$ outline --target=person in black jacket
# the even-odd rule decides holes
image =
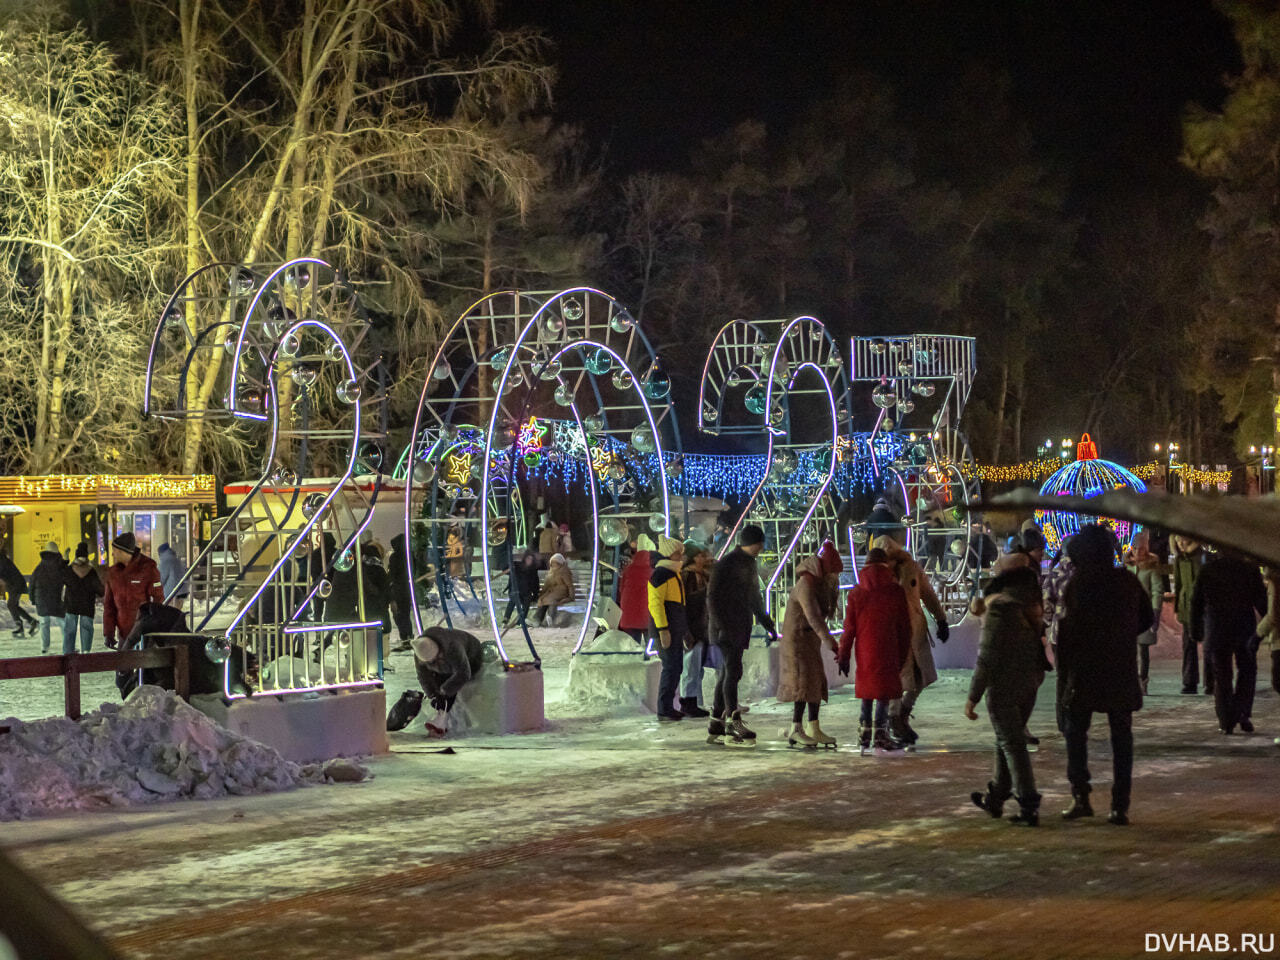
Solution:
[[[381,547],[372,541],[361,545],[362,571],[362,584],[365,618],[370,621],[377,621],[381,627],[384,647],[391,631],[389,608],[390,592],[387,572],[384,566]]]
[[[708,640],[720,650],[724,664],[718,675],[708,733],[708,743],[722,743],[727,735],[735,745],[742,741],[754,741],[755,733],[747,729],[741,718],[738,702],[738,684],[741,678],[743,655],[748,646],[754,624],[758,621],[772,639],[776,639],[776,628],[765,607],[760,585],[756,559],[765,547],[765,534],[759,526],[747,525],[739,532],[737,547],[713,566],[707,590]]]
[[[412,598],[409,581],[408,553],[405,534],[401,533],[391,537],[387,569],[388,594],[398,638],[400,649],[406,649],[414,634],[412,611]]]
[[[1001,589],[986,598],[980,649],[964,711],[967,719],[977,720],[976,705],[986,695],[988,713],[996,738],[995,773],[985,792],[971,792],[971,801],[998,819],[1009,796],[1017,798],[1020,809],[1010,822],[1037,827],[1040,800],[1029,755],[1026,728],[1043,676],[1042,664],[1043,600],[1036,570],[1023,565],[1001,576]]]
[[[512,626],[513,616],[517,610],[527,619],[529,611],[535,603],[540,592],[538,569],[539,559],[538,554],[532,550],[526,550],[521,559],[511,571],[508,589],[508,601],[503,616],[503,630]]]
[[[74,653],[76,633],[80,638],[80,652],[87,653],[91,651],[93,638],[95,606],[104,593],[104,587],[96,567],[88,560],[88,543],[82,540],[76,547],[73,562],[63,570],[62,596],[65,613],[63,624],[63,655]]]
[[[65,614],[62,598],[63,586],[63,575],[67,565],[56,542],[49,541],[40,554],[41,559],[29,579],[29,591],[39,619],[42,653],[48,654],[50,649],[52,624],[56,621],[61,627]]]
[[[1256,685],[1257,621],[1267,610],[1266,590],[1257,564],[1249,562],[1233,551],[1224,551],[1205,563],[1194,583],[1191,601],[1191,630],[1194,641],[1204,641],[1206,656],[1213,664],[1215,709],[1221,734],[1232,734],[1237,725],[1246,733],[1254,732],[1250,718]]]
[[[481,642],[468,632],[438,627],[427,628],[423,636],[412,640],[417,676],[426,698],[437,711],[447,712],[451,710],[461,689],[480,673],[483,663],[483,648]]]
[[[20,605],[20,597],[27,592],[28,587],[26,579],[13,562],[7,551],[0,551],[0,582],[3,586],[6,595],[7,607],[14,621],[14,637],[24,636],[24,623],[34,631],[38,621]]]
[[[1062,816],[1069,821],[1094,814],[1089,799],[1091,788],[1087,751],[1088,734],[1093,712],[1107,713],[1113,756],[1113,778],[1110,823],[1127,826],[1130,801],[1133,757],[1132,713],[1143,706],[1137,667],[1137,638],[1155,622],[1149,595],[1130,571],[1115,567],[1115,537],[1108,528],[1091,523],[1069,540],[1067,553],[1076,569],[1062,596],[1064,613],[1057,632],[1057,704],[1059,725],[1066,739],[1068,775],[1075,803]]]

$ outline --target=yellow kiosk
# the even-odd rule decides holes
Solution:
[[[189,563],[196,551],[201,523],[213,516],[216,486],[212,475],[54,475],[42,477],[12,476],[0,477],[0,542],[23,572],[30,572],[39,561],[39,553],[46,543],[54,540],[67,555],[81,539],[89,543],[90,557],[101,564],[109,561],[109,541],[119,532],[132,531],[143,551],[154,557],[160,544],[168,542],[184,563]]]

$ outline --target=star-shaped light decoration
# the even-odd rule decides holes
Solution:
[[[463,485],[469,484],[471,477],[472,454],[465,452],[460,454],[451,454],[446,457],[445,478],[447,482]]]

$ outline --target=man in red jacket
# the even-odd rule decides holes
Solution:
[[[902,746],[888,734],[888,704],[902,695],[901,671],[910,651],[912,628],[906,593],[888,566],[888,554],[882,549],[876,548],[870,551],[856,587],[850,593],[838,656],[840,673],[849,676],[852,654],[856,654],[855,694],[861,701],[860,747],[865,751],[872,743],[873,704],[874,708],[874,745],[877,750],[897,750]]]
[[[126,639],[134,626],[141,605],[146,601],[162,602],[164,598],[161,575],[156,563],[140,552],[133,533],[125,531],[112,540],[113,566],[108,570],[103,602],[103,620],[105,641],[108,647],[115,648],[120,640]]]

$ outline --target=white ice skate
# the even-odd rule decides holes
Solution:
[[[785,730],[784,737],[787,741],[789,746],[798,746],[812,748],[817,746],[818,741],[808,735],[799,723],[792,723],[789,729]]]
[[[818,720],[807,721],[805,725],[805,733],[815,744],[820,745],[828,749],[834,749],[837,745],[836,739],[824,733],[821,729]]]

